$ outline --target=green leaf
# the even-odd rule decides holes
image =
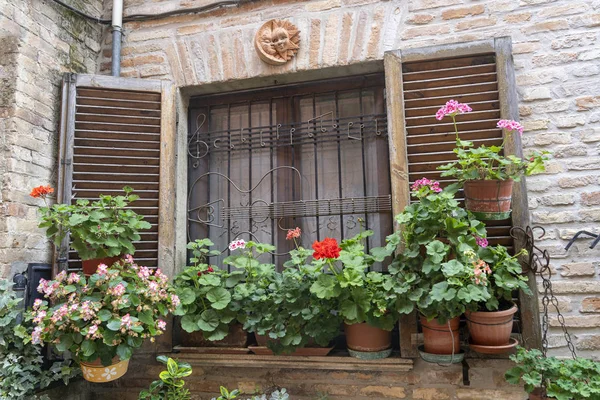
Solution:
[[[107,325],[107,328],[112,331],[119,331],[121,326],[121,321],[116,319],[113,319],[109,321]]]
[[[154,326],[154,320],[152,312],[148,310],[138,313],[138,319],[142,322],[148,325],[153,326]]]
[[[211,303],[211,307],[218,310],[224,309],[231,301],[231,294],[225,289],[221,287],[217,287],[212,289],[207,293],[206,297]]]
[[[117,348],[117,354],[121,360],[128,360],[130,359],[133,352],[129,346],[123,343],[121,343]]]
[[[198,325],[195,319],[192,315],[186,315],[182,317],[180,322],[181,324],[182,329],[189,333],[194,332],[199,330],[199,329]]]
[[[450,276],[455,276],[460,274],[465,269],[464,265],[455,259],[454,259],[442,264],[442,271],[447,277]]]
[[[88,215],[78,214],[75,214],[71,215],[68,222],[70,226],[75,226],[81,224],[89,219],[89,217]]]
[[[86,340],[82,341],[81,348],[84,356],[88,357],[92,355],[96,350],[96,345],[94,341]]]
[[[196,300],[196,296],[194,292],[191,288],[185,288],[179,292],[178,291],[178,295],[182,304],[187,305],[191,304]]]
[[[200,318],[197,322],[199,328],[204,331],[210,332],[215,330],[219,326],[219,322],[218,314],[213,310],[205,310],[200,316]]]
[[[317,279],[312,285],[309,292],[316,294],[318,298],[324,299],[328,299],[339,296],[341,292],[341,288],[337,284],[336,278],[330,275],[320,274]]]
[[[177,374],[177,371],[178,369],[176,361],[171,358],[169,358],[167,362],[167,370],[171,376],[173,376]]]
[[[107,321],[112,317],[112,313],[108,310],[107,309],[103,309],[98,312],[97,316],[100,321]]]

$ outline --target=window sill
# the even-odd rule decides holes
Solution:
[[[351,357],[342,351],[328,356],[304,356],[274,355],[234,354],[207,354],[192,347],[175,347],[173,352],[178,352],[178,358],[193,365],[220,367],[239,367],[266,368],[307,369],[314,370],[379,371],[408,372],[413,369],[413,360],[400,358],[397,353],[388,358],[376,360],[362,360]]]

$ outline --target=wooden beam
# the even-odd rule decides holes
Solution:
[[[161,93],[163,89],[163,81],[159,80],[114,77],[105,75],[79,74],[77,76],[77,87],[94,87],[106,89],[142,91],[154,92]]]
[[[501,118],[519,121],[518,97],[516,86],[512,53],[512,43],[510,37],[502,37],[494,39],[497,61],[498,88],[500,96],[500,104]],[[533,294],[529,296],[521,292],[520,297],[521,328],[525,348],[541,348],[541,336],[538,303],[538,292],[535,274],[529,271],[528,276],[529,280],[528,284]],[[529,215],[526,182],[524,177],[520,182],[514,182],[512,198],[512,226],[524,228],[529,225]],[[523,157],[521,136],[515,132],[508,137],[505,143],[505,153]],[[521,251],[520,243],[515,243],[515,252]]]
[[[384,53],[384,64],[386,84],[386,98],[387,108],[391,187],[392,199],[392,211],[394,216],[400,213],[409,203],[410,198],[408,166],[404,112],[403,81],[402,76],[402,55],[399,51]],[[418,356],[416,347],[412,342],[412,338],[417,332],[417,327],[415,313],[400,317],[399,325],[401,358],[410,358]],[[394,231],[400,228],[394,220]]]

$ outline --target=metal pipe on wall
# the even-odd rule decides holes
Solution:
[[[112,75],[116,77],[120,76],[121,50],[122,30],[123,8],[123,0],[113,0],[112,19],[112,65],[111,69]]]

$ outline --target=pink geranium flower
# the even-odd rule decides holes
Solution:
[[[437,120],[442,120],[446,116],[454,116],[460,114],[466,113],[472,111],[472,109],[469,105],[464,103],[460,103],[455,100],[450,100],[437,111],[435,116]]]
[[[519,123],[513,120],[499,120],[497,124],[497,127],[504,129],[511,132],[514,131],[518,131],[522,136],[524,129],[524,127]]]

